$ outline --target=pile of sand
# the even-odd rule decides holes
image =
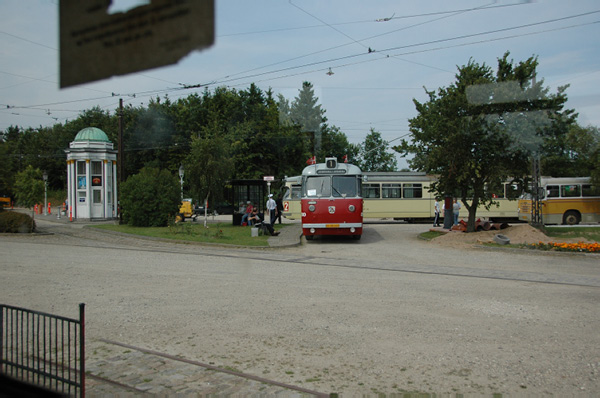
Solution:
[[[541,242],[546,243],[556,241],[556,238],[549,237],[539,230],[527,224],[519,224],[510,226],[502,230],[493,230],[469,233],[455,231],[451,231],[432,240],[431,242],[440,245],[460,248],[471,247],[476,244],[489,243],[494,243],[493,239],[496,234],[500,234],[509,238],[511,244],[532,244]],[[560,242],[572,242],[585,241],[585,239],[567,239],[561,238]]]

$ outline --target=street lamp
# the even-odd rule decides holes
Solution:
[[[47,185],[48,175],[46,171],[43,172],[44,188],[44,215],[47,215]]]
[[[182,164],[179,169],[180,182],[181,188],[181,199],[183,202],[183,182],[184,172],[184,168],[183,164]]]

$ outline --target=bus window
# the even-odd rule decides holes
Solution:
[[[356,176],[333,176],[332,186],[333,196],[336,197],[357,197],[357,181]]]
[[[580,197],[580,186],[578,185],[561,185],[561,197]]]
[[[308,177],[306,180],[306,197],[327,197],[331,196],[331,180],[329,176],[316,176],[314,177]]]
[[[382,184],[382,192],[383,198],[400,198],[401,196],[401,185],[399,184]]]
[[[380,198],[380,185],[378,184],[363,184],[363,197],[366,198]]]
[[[590,184],[583,184],[582,187],[582,196],[585,197],[600,196],[600,189],[598,189],[598,187],[593,186]]]
[[[557,185],[547,185],[546,188],[547,192],[546,197],[550,198],[551,197],[559,197],[559,186]]]
[[[422,198],[422,184],[404,184],[403,187],[403,197],[406,198]]]

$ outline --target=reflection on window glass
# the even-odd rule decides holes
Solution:
[[[577,197],[581,196],[580,193],[580,186],[578,185],[561,185],[561,196],[564,197]]]
[[[293,186],[292,189],[292,199],[300,199],[301,197],[301,186]]]
[[[422,198],[422,184],[404,184],[403,187],[403,197],[406,198]]]
[[[77,175],[86,175],[86,162],[84,161],[78,161],[77,164]]]
[[[372,198],[379,198],[380,196],[380,185],[378,184],[363,184],[363,196],[365,199]]]
[[[400,198],[401,196],[401,185],[399,184],[383,184],[382,189],[382,197],[385,198]]]
[[[547,192],[547,197],[559,197],[559,186],[557,185],[547,185],[546,188]]]
[[[333,187],[332,189],[334,197],[357,197],[357,181],[355,176],[333,176]]]
[[[92,161],[91,163],[92,169],[91,174],[94,175],[101,175],[102,173],[102,162],[98,161]]]
[[[599,196],[600,196],[600,188],[595,186],[593,186],[590,184],[586,184],[582,185],[582,196],[586,197]]]
[[[102,192],[103,191],[94,189],[93,192],[93,203],[98,204],[102,203]]]
[[[307,197],[327,197],[331,196],[331,178],[328,176],[315,176],[313,177],[308,177],[306,180],[305,192]]]
[[[491,194],[492,198],[504,198],[504,184],[490,184],[486,186],[486,189],[489,194]]]
[[[514,184],[505,184],[506,189],[505,187],[506,197],[508,199],[517,199],[520,195],[522,191],[522,188],[517,184],[512,183]]]

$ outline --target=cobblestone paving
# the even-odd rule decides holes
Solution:
[[[179,396],[183,397],[194,396],[233,396],[300,397],[324,396],[321,394],[314,394],[283,387],[279,385],[255,380],[218,371],[200,364],[186,362],[150,353],[119,345],[112,342],[96,340],[86,344],[86,396],[91,397],[120,396]]]

